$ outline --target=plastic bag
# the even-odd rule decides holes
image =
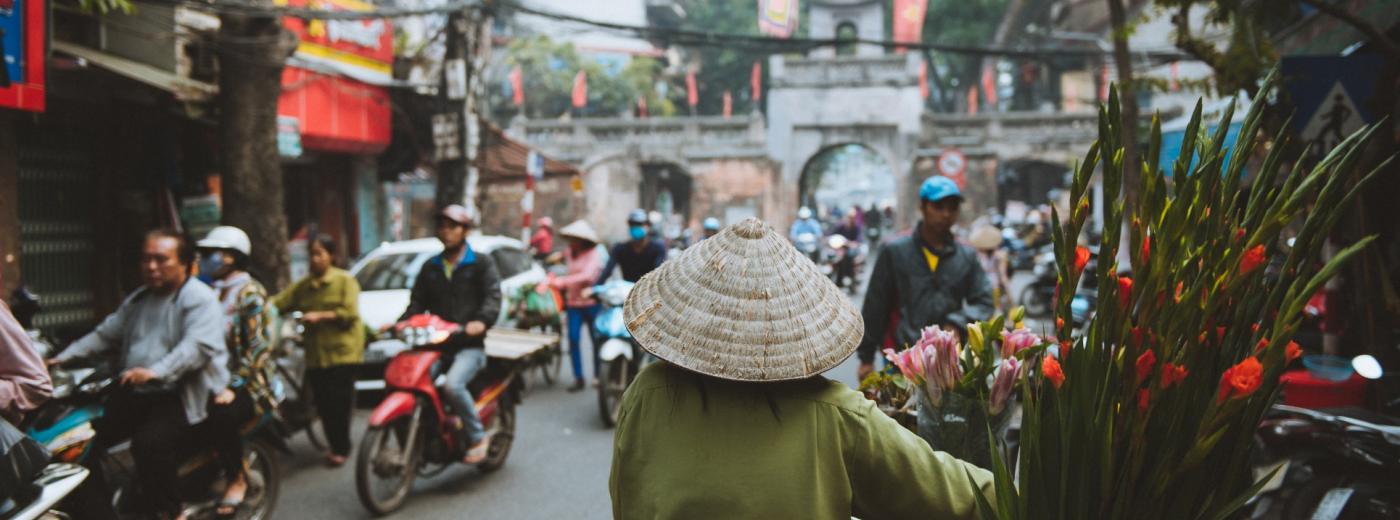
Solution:
[[[0,502],[13,498],[19,498],[22,493],[33,490],[33,481],[44,469],[50,461],[50,455],[45,448],[33,439],[25,435],[5,419],[0,418]]]

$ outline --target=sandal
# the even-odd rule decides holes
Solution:
[[[490,438],[486,437],[471,448],[462,460],[463,464],[474,465],[482,463],[488,455],[490,444]]]
[[[248,487],[245,476],[243,480],[242,490],[236,496],[229,496],[227,489],[224,496],[218,502],[215,511],[218,518],[234,518],[241,508],[246,498]]]

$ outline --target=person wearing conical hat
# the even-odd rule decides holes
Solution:
[[[975,518],[978,492],[992,499],[992,474],[930,448],[928,444],[884,414],[858,392],[820,376],[853,354],[864,330],[861,317],[837,287],[771,227],[756,219],[747,219],[690,248],[639,281],[623,306],[627,326],[640,346],[660,360],[641,371],[624,396],[616,432],[609,486],[614,518],[801,518],[806,519]]]
[[[1009,291],[1010,285],[1008,269],[1009,259],[1007,253],[1001,246],[1003,239],[1001,232],[995,225],[983,224],[973,231],[969,243],[975,250],[979,264],[987,278],[988,282],[991,287],[994,301],[998,311],[1003,310],[1009,302]]]
[[[570,357],[575,383],[568,391],[577,392],[586,388],[582,366],[582,328],[588,327],[591,335],[594,320],[600,308],[588,292],[602,271],[603,264],[597,246],[599,239],[594,229],[586,221],[578,220],[560,229],[560,235],[567,240],[568,246],[564,253],[567,274],[552,281],[553,287],[563,292],[566,300],[567,334],[570,347]],[[596,373],[597,365],[595,356],[594,368]]]
[[[925,180],[920,189],[920,221],[911,235],[889,241],[881,247],[872,270],[862,310],[866,330],[858,350],[860,362],[857,376],[863,380],[874,368],[875,353],[884,346],[888,329],[894,326],[893,337],[897,346],[912,345],[925,327],[936,326],[961,332],[968,322],[992,317],[993,302],[991,288],[972,248],[957,242],[952,229],[958,218],[963,198],[956,183],[947,177],[935,175]]]

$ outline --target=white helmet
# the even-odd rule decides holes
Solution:
[[[251,243],[247,234],[239,228],[231,226],[218,226],[211,230],[204,239],[197,242],[197,247],[215,249],[229,249],[237,251],[245,255],[251,255]]]
[[[798,218],[804,220],[811,218],[812,214],[811,210],[807,207],[803,206],[798,211]]]

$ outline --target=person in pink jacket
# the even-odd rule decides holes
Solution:
[[[0,301],[0,417],[18,425],[24,413],[35,410],[52,396],[52,387],[49,373],[39,353],[34,350],[29,336],[12,314],[8,306]]]
[[[602,271],[603,263],[597,247],[599,240],[597,234],[587,222],[578,220],[561,229],[559,234],[569,242],[564,255],[567,272],[564,276],[553,279],[552,286],[564,293],[567,318],[567,326],[571,363],[576,383],[568,390],[574,393],[585,388],[582,366],[581,351],[582,327],[587,326],[592,334],[592,324],[600,307],[592,298],[591,289]],[[595,356],[595,373],[597,369]]]

